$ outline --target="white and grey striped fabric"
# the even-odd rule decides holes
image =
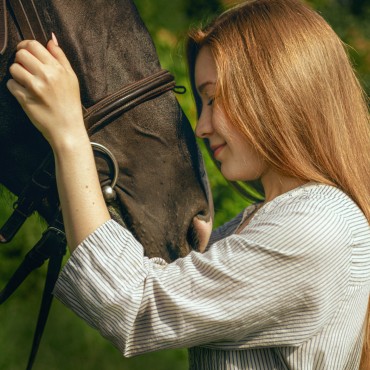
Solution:
[[[370,289],[370,227],[363,214],[350,198],[338,189],[325,185],[310,183],[279,196],[259,209],[245,229],[239,234],[234,233],[240,221],[241,215],[212,234],[212,243],[204,254],[194,252],[168,265],[160,258],[150,259],[143,256],[143,248],[129,232],[111,220],[107,222],[90,235],[75,251],[62,271],[54,292],[57,297],[119,348],[126,357],[165,348],[189,348],[190,369],[205,370],[274,369],[325,370],[358,369],[366,310]]]

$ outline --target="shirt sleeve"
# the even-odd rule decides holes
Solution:
[[[62,271],[54,292],[57,297],[119,348],[126,357],[159,349],[190,347],[201,345],[223,349],[252,348],[287,345],[294,346],[300,344],[314,335],[329,321],[340,303],[349,278],[350,244],[350,235],[341,218],[337,216],[328,208],[297,202],[274,206],[264,213],[262,208],[240,235],[232,235],[217,242],[205,253],[192,252],[186,257],[169,264],[158,258],[150,259],[144,256],[142,247],[129,232],[111,220],[107,222],[88,237],[75,251]]]
[[[224,238],[233,234],[241,222],[243,218],[244,210],[237,215],[233,218],[224,224],[220,226],[216,229],[212,231],[209,242],[208,241],[207,249],[212,245],[218,241]]]

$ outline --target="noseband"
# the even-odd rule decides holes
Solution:
[[[62,264],[62,260],[66,250],[66,241],[61,210],[59,204],[54,216],[37,244],[28,252],[23,261],[0,294],[0,304],[4,302],[18,287],[33,270],[41,266],[45,261],[49,260],[47,274],[42,301],[27,367],[27,370],[32,368],[49,312],[52,300],[52,292]],[[154,74],[124,87],[112,94],[106,97],[87,109],[83,107],[85,125],[89,135],[96,132],[123,113],[176,87],[174,78],[168,71],[162,70]],[[10,241],[18,231],[28,217],[39,208],[43,201],[48,198],[51,192],[55,192],[55,176],[54,159],[51,151],[31,177],[30,181],[20,194],[14,205],[14,210],[12,214],[0,230],[0,243],[5,243]],[[46,45],[47,39],[33,0],[8,0],[23,39],[35,39]],[[112,203],[116,197],[114,188],[117,182],[119,170],[117,160],[108,148],[98,143],[91,143],[94,152],[102,156],[111,166],[112,172],[109,185],[103,185],[102,190],[106,203]],[[6,1],[0,0],[0,55],[6,50],[8,37]]]

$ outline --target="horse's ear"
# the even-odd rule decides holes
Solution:
[[[8,38],[7,17],[6,0],[0,0],[0,54],[3,55],[7,47]]]

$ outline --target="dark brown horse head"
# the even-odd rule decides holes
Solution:
[[[161,256],[167,260],[172,260],[197,248],[193,225],[193,217],[210,218],[207,182],[203,166],[190,125],[177,103],[173,92],[169,91],[153,99],[149,99],[122,114],[116,114],[102,124],[88,127],[92,141],[106,146],[115,156],[119,165],[119,175],[116,189],[118,197],[114,213],[119,213],[125,223],[143,245],[148,256]],[[56,33],[60,45],[66,53],[80,80],[83,106],[88,109],[102,99],[118,90],[159,72],[160,67],[152,41],[131,0],[91,1],[41,0],[36,3],[37,14],[48,38],[52,32]],[[15,100],[6,89],[6,82],[9,78],[8,67],[12,62],[17,43],[23,38],[11,12],[8,8],[7,15],[8,45],[0,61],[0,182],[18,196],[50,149],[47,143],[31,124]],[[57,201],[55,192],[39,205],[38,212],[48,220],[54,212]],[[111,171],[105,160],[97,159],[98,170],[102,183],[110,181]]]

